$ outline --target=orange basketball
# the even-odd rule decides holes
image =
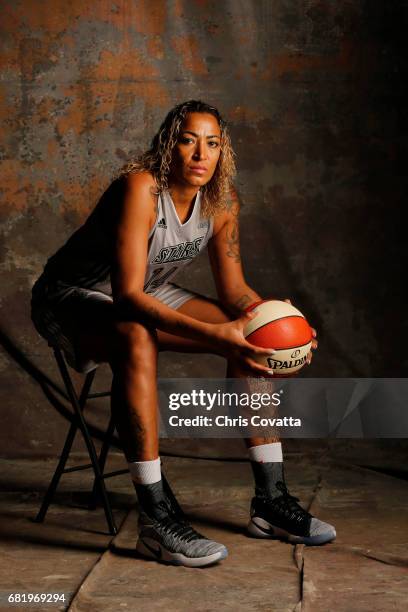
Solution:
[[[251,344],[262,347],[276,349],[276,354],[269,356],[255,356],[256,361],[268,366],[276,374],[281,375],[292,374],[302,368],[306,362],[308,354],[311,348],[312,336],[312,329],[301,312],[292,305],[280,300],[264,300],[250,306],[247,310],[253,312],[257,315],[247,324],[244,330],[244,335]]]

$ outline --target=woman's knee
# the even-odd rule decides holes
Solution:
[[[158,350],[157,334],[155,330],[146,326],[139,322],[121,321],[117,321],[113,323],[112,356],[113,361],[122,363],[125,361],[130,365],[141,365],[147,367],[156,363]]]

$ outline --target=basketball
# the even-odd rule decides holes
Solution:
[[[293,374],[302,368],[307,360],[307,356],[311,348],[312,338],[312,330],[302,313],[292,305],[286,302],[278,300],[264,300],[250,306],[245,310],[254,312],[256,316],[246,325],[243,333],[247,341],[256,346],[275,349],[276,353],[270,356],[254,356],[255,360],[267,366],[278,375]]]

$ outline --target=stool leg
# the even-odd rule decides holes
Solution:
[[[63,472],[76,434],[78,427],[76,418],[72,423],[68,432],[67,436],[59,461],[38,513],[34,520],[36,522],[43,522],[49,506],[51,503]],[[79,406],[83,408],[95,375],[95,371],[91,371],[87,376],[81,391],[79,402]]]
[[[100,452],[99,461],[99,467],[102,475],[103,474],[106,461],[115,427],[114,419],[111,415],[109,423],[108,428],[104,437],[103,444]],[[96,477],[95,477],[92,491],[88,508],[93,511],[96,508],[98,499],[98,492],[97,481]]]
[[[72,445],[78,427],[74,422],[70,428],[57,466],[49,486],[43,500],[40,510],[34,520],[36,522],[43,522],[49,506],[51,503],[53,498],[70,452]]]
[[[61,354],[57,352],[56,356],[67,390],[71,402],[76,412],[78,420],[78,425],[80,429],[87,447],[88,451],[94,471],[97,484],[100,493],[109,530],[112,535],[116,534],[117,530],[111,508],[104,481],[99,465],[97,454],[86,423],[76,394],[64,360]]]

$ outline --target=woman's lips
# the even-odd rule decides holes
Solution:
[[[207,168],[198,166],[196,167],[190,167],[190,171],[195,174],[202,175],[206,173],[207,172]]]

